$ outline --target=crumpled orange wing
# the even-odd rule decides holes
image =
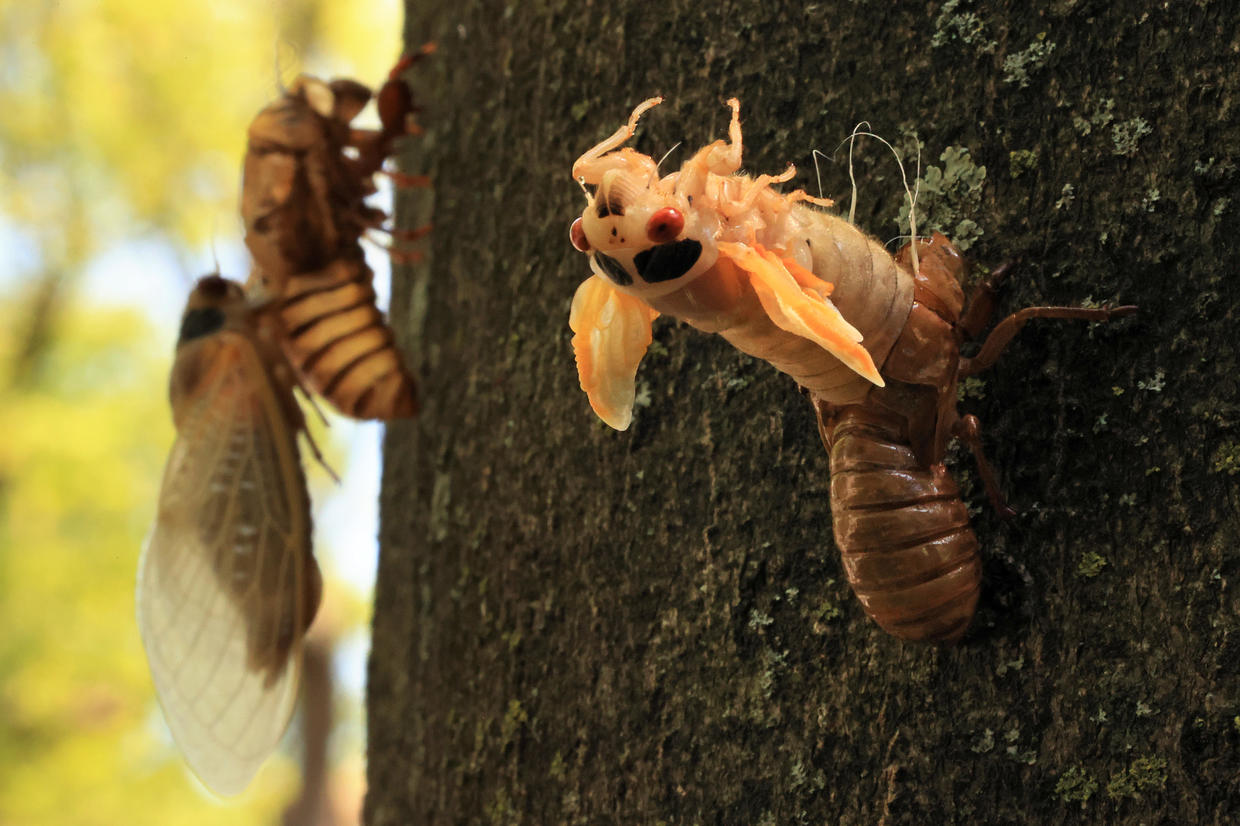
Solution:
[[[718,247],[721,255],[726,256],[750,275],[750,281],[767,315],[776,326],[791,333],[812,340],[860,375],[880,387],[886,385],[868,351],[860,345],[863,335],[846,320],[826,295],[830,286],[792,262],[785,262],[772,252],[757,244],[751,245],[732,242],[719,242]]]
[[[592,408],[603,421],[617,430],[625,430],[630,426],[635,398],[635,375],[640,362],[652,340],[652,322],[660,314],[639,299],[618,291],[604,278],[594,275],[580,285],[572,301],[569,324],[574,334],[572,341],[582,389],[587,393]]]

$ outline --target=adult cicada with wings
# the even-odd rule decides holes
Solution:
[[[191,293],[182,320],[169,390],[177,435],[164,475],[155,524],[139,565],[137,593],[138,621],[159,700],[174,738],[199,778],[217,794],[241,792],[282,736],[297,700],[303,641],[318,608],[323,583],[312,550],[310,503],[296,441],[307,425],[293,391],[317,392],[346,414],[359,418],[391,419],[416,413],[415,385],[379,309],[360,243],[363,232],[380,226],[385,214],[363,203],[375,190],[373,179],[398,138],[411,132],[412,94],[399,76],[431,46],[399,61],[378,93],[379,130],[359,130],[350,123],[370,98],[370,90],[352,80],[321,81],[304,75],[257,116],[250,128],[241,207],[255,268],[245,288],[216,274],[201,279]],[[404,175],[398,184],[421,185],[426,181]]]

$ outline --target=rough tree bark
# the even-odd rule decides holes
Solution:
[[[526,823],[1229,823],[1240,811],[1240,631],[1236,308],[1239,27],[1225,2],[1139,3],[892,3],[500,2],[458,1],[409,4],[408,42],[437,39],[441,51],[416,72],[427,134],[410,145],[405,168],[432,173],[435,192],[403,194],[402,222],[415,226],[433,206],[434,231],[426,264],[396,272],[393,320],[425,381],[422,416],[388,431],[369,699],[369,824]],[[1141,316],[1105,327],[1054,321],[1032,324],[967,397],[1018,517],[1004,524],[989,509],[967,454],[953,464],[974,510],[986,571],[980,614],[962,646],[941,649],[897,642],[867,620],[845,584],[830,532],[827,463],[810,407],[790,381],[715,339],[662,320],[639,376],[642,403],[630,432],[616,433],[597,422],[577,384],[567,326],[569,299],[588,271],[566,234],[583,201],[568,172],[575,155],[619,126],[636,102],[658,92],[669,101],[645,117],[636,146],[654,156],[684,140],[670,164],[726,131],[726,96],[741,98],[748,169],[775,173],[794,161],[813,192],[812,149],[831,153],[859,120],[904,147],[921,138],[926,219],[975,241],[966,255],[983,266],[1019,259],[1001,308],[1113,300],[1141,304]],[[859,223],[881,237],[895,236],[902,189],[890,155],[873,144],[858,149]],[[846,163],[823,166],[824,193],[848,204]]]

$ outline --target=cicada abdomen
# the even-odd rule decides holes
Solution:
[[[371,91],[360,83],[339,79],[328,82],[300,75],[281,98],[264,108],[250,125],[244,166],[241,209],[246,228],[245,241],[256,263],[247,288],[278,300],[286,336],[283,343],[289,358],[309,385],[345,414],[366,420],[411,417],[417,411],[416,384],[394,343],[394,336],[375,304],[372,272],[366,264],[360,241],[365,231],[380,228],[386,214],[364,202],[376,189],[373,178],[399,138],[409,132],[408,120],[417,107],[399,74],[430,48],[402,59],[378,94],[381,129],[371,131],[351,128],[351,121],[371,98]],[[418,178],[396,176],[410,185]]]
[[[377,307],[371,272],[362,261],[343,257],[335,260],[326,272],[292,276],[285,282],[284,299],[279,302],[279,313],[285,333],[285,351],[307,383],[343,412],[358,419],[386,419],[411,417],[418,411],[414,384],[394,343],[394,334]]]
[[[834,535],[850,585],[868,615],[887,632],[902,639],[935,642],[955,642],[969,626],[978,599],[981,577],[979,546],[955,482],[942,464],[926,466],[907,443],[901,422],[854,404],[825,421],[820,416],[820,428],[830,456],[830,497]]]
[[[940,234],[919,245],[920,268],[903,270],[912,285],[911,302],[882,369],[887,384],[872,389],[860,403],[838,405],[820,394],[811,394],[830,461],[830,495],[834,535],[848,581],[867,614],[889,633],[902,639],[946,643],[958,641],[969,625],[977,603],[981,574],[979,546],[955,482],[942,462],[956,421],[956,388],[960,362],[957,328],[964,301],[961,284],[964,263],[955,248]],[[908,246],[893,262],[904,268],[910,261]]]
[[[305,424],[292,391],[294,375],[276,342],[273,320],[253,309],[238,284],[210,275],[197,283],[184,313],[169,392],[177,435],[164,473],[155,524],[140,560],[136,594],[138,622],[157,694],[172,735],[194,772],[211,790],[226,795],[240,792],[281,738],[297,699],[303,638],[320,604],[321,576],[312,552],[309,501],[295,439]]]

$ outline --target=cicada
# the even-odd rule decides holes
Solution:
[[[312,552],[310,505],[296,440],[306,425],[293,391],[297,380],[279,345],[277,325],[269,309],[257,308],[236,283],[212,274],[198,281],[184,310],[170,383],[170,399],[177,436],[164,472],[155,523],[139,564],[136,599],[138,622],[159,700],[172,735],[196,775],[213,791],[226,795],[240,792],[281,738],[297,700],[303,639],[320,603],[322,580]]]
[[[952,643],[963,635],[975,611],[982,576],[978,544],[956,486],[944,464],[947,445],[958,436],[973,450],[993,502],[1005,509],[993,474],[982,453],[977,419],[957,413],[957,380],[991,365],[1025,320],[1038,316],[1104,321],[1136,310],[1132,307],[1089,309],[1061,307],[1030,307],[999,324],[974,358],[961,358],[960,345],[985,327],[994,304],[992,283],[964,311],[961,256],[941,234],[918,244],[920,267],[910,267],[908,250],[894,258],[877,240],[825,209],[830,203],[799,190],[782,194],[774,185],[793,178],[793,167],[778,175],[741,175],[742,141],[738,101],[732,98],[728,140],[717,140],[692,155],[679,170],[660,176],[654,159],[625,146],[642,114],[662,100],[654,97],[635,108],[626,125],[578,158],[571,172],[586,192],[586,208],[570,227],[572,245],[588,256],[593,275],[579,287],[571,305],[570,323],[581,384],[598,416],[618,430],[629,427],[635,392],[635,373],[652,337],[652,321],[662,313],[724,338],[739,350],[765,360],[797,382],[813,402],[831,459],[831,498],[834,533],[850,583],[867,613],[891,634],[905,639]]]
[[[250,126],[243,175],[241,210],[246,229],[245,241],[256,263],[247,287],[253,293],[277,299],[286,354],[308,384],[346,415],[364,419],[387,419],[413,416],[417,410],[416,385],[394,343],[394,335],[377,307],[372,275],[360,242],[364,232],[381,227],[386,213],[364,202],[376,189],[373,178],[399,138],[414,131],[409,119],[416,110],[411,91],[399,75],[434,46],[427,46],[399,61],[378,94],[379,130],[354,129],[351,122],[371,98],[371,90],[355,80],[337,79],[327,82],[306,75],[298,76],[282,96],[259,112]],[[425,179],[392,173],[399,185],[426,185]]]

